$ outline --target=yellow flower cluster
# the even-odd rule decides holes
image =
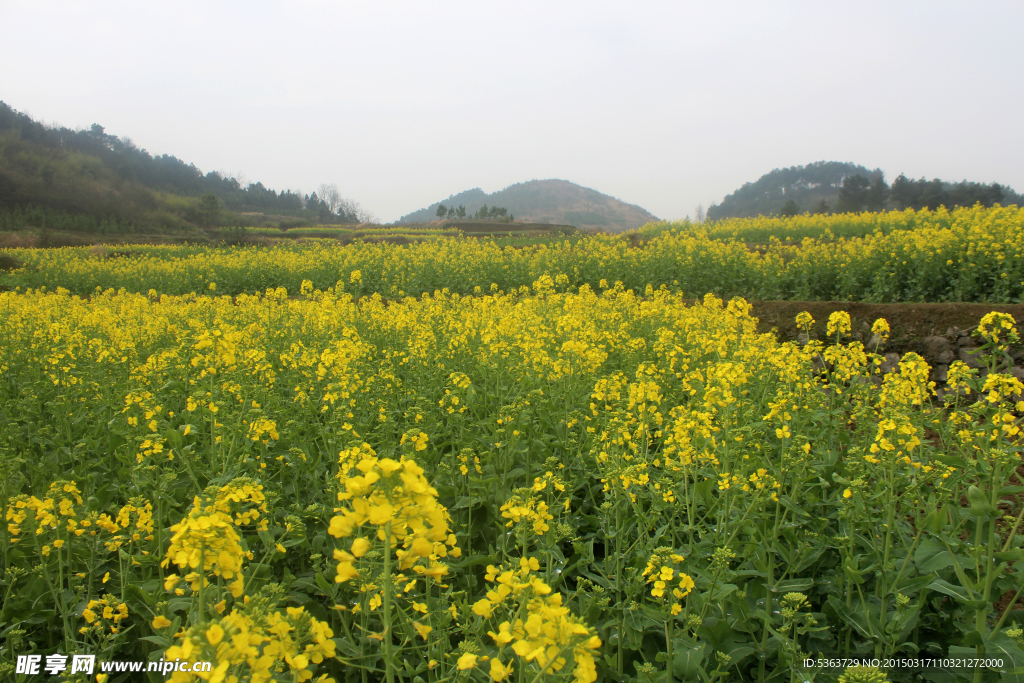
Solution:
[[[338,500],[346,505],[330,521],[328,533],[335,538],[352,537],[365,526],[376,527],[373,534],[380,542],[390,538],[391,547],[383,550],[389,553],[395,547],[399,570],[413,569],[416,573],[435,578],[443,577],[449,569],[439,559],[451,554],[456,558],[461,554],[449,529],[450,518],[446,509],[437,502],[437,491],[426,481],[422,468],[414,460],[406,459],[379,458],[369,445],[362,444],[341,452],[338,476],[342,489],[337,495]],[[336,549],[333,557],[338,561],[335,581],[344,582],[360,576],[354,562],[371,548],[371,541],[365,537],[357,537],[348,551]]]
[[[160,565],[166,568],[171,562],[183,570],[191,570],[183,579],[191,584],[193,592],[208,584],[207,574],[212,574],[229,582],[227,586],[234,597],[239,598],[243,591],[242,562],[246,555],[239,543],[239,537],[228,514],[217,508],[216,504],[204,505],[200,497],[196,496],[188,516],[170,528],[173,533],[166,557]],[[172,574],[167,579],[165,586],[169,591],[177,583],[178,577]]]
[[[265,517],[267,510],[266,498],[263,492],[264,487],[248,477],[240,477],[233,480],[216,491],[213,504],[213,508],[229,516],[233,515],[233,523],[237,526],[255,523],[263,513],[264,519],[258,524],[258,530],[265,530],[267,526],[267,521]]]
[[[534,495],[525,496],[515,495],[502,505],[500,509],[502,517],[509,520],[506,524],[507,527],[512,527],[524,521],[530,524],[533,531],[536,535],[541,536],[547,532],[550,528],[547,522],[551,521],[555,518],[550,514],[548,504],[543,500]]]
[[[99,599],[90,600],[81,615],[88,625],[79,629],[80,633],[84,634],[94,631],[101,635],[106,633],[117,634],[121,628],[121,622],[129,617],[127,605],[112,595],[107,594]]]
[[[835,311],[830,314],[826,329],[827,336],[840,338],[851,333],[851,321],[849,313],[844,311]],[[799,323],[799,315],[798,317],[798,325]]]
[[[983,340],[994,345],[1005,352],[1011,343],[1015,344],[1021,342],[1016,327],[1016,322],[1011,314],[998,312],[990,312],[981,319],[976,331]]]
[[[18,495],[10,499],[4,516],[8,524],[7,528],[12,538],[15,543],[23,531],[23,525],[28,524],[36,536],[41,536],[49,531],[57,529],[62,519],[66,522],[66,530],[82,535],[76,519],[75,505],[82,505],[81,492],[74,481],[58,480],[51,483],[47,494],[41,499],[34,496]],[[50,545],[43,545],[41,551],[43,555],[49,555]],[[58,549],[63,542],[59,539],[55,542]]]
[[[335,656],[334,634],[327,624],[317,620],[301,607],[289,607],[284,612],[263,613],[249,609],[236,609],[224,616],[209,622],[196,624],[175,636],[178,642],[166,650],[164,657],[168,660],[178,659],[189,662],[210,661],[213,665],[212,672],[198,673],[174,672],[169,680],[173,683],[186,683],[199,679],[219,683],[272,683],[283,674],[293,681],[307,681],[313,679],[315,665]],[[325,674],[317,678],[317,683],[333,683]]]
[[[511,649],[523,661],[536,664],[543,671],[561,672],[571,658],[573,662],[573,680],[579,683],[590,683],[596,679],[596,668],[592,652],[601,646],[601,640],[562,603],[562,594],[554,593],[546,583],[533,573],[539,571],[540,565],[535,557],[520,559],[519,569],[488,565],[485,580],[496,585],[486,596],[472,606],[473,614],[489,619],[499,607],[505,607],[514,618],[500,622],[498,630],[487,633],[500,648],[511,643]],[[502,680],[512,669],[501,664],[496,667],[492,659],[491,667],[492,679],[496,681]],[[459,662],[459,669],[471,668],[476,662],[476,657],[463,655]]]
[[[651,556],[642,574],[648,584],[652,584],[651,595],[660,602],[664,602],[668,591],[677,602],[672,602],[670,612],[674,616],[682,612],[681,601],[696,587],[693,579],[676,567],[686,559],[671,549],[659,549],[656,553]]]

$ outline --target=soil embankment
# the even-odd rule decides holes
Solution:
[[[785,301],[753,301],[752,315],[759,319],[759,331],[775,332],[781,341],[798,340],[799,331],[795,323],[796,314],[807,310],[815,320],[810,337],[824,340],[826,325],[831,312],[844,311],[850,314],[853,339],[863,342],[868,351],[874,351],[871,328],[875,320],[883,317],[889,324],[891,331],[889,340],[877,351],[886,355],[886,369],[894,368],[903,354],[917,352],[933,367],[931,377],[941,392],[946,381],[949,364],[958,359],[984,374],[987,370],[976,355],[979,340],[971,334],[985,314],[994,311],[1009,313],[1017,321],[1019,330],[1024,324],[1024,305],[969,303],[909,303],[877,304],[857,302]],[[1005,369],[1024,382],[1024,348],[1018,346],[1010,350],[1014,365]]]

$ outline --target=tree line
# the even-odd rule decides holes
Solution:
[[[507,208],[495,206],[489,207],[485,203],[478,209],[476,213],[470,215],[470,218],[478,220],[499,220],[514,221],[514,215],[510,214]],[[448,207],[442,203],[438,207],[435,213],[439,219],[443,220],[448,219],[459,219],[466,218],[467,214],[467,210],[463,205]]]
[[[1020,196],[997,183],[986,184],[964,181],[954,184],[935,179],[929,181],[924,178],[913,180],[901,173],[890,186],[885,181],[883,173],[877,173],[871,180],[858,173],[844,177],[833,208],[824,198],[820,200],[812,212],[816,214],[829,213],[857,213],[865,211],[882,211],[888,209],[936,209],[942,206],[951,209],[955,207],[981,205],[990,207],[1009,198],[1016,203],[1020,201]],[[783,216],[793,216],[803,212],[795,200],[789,199],[778,212]]]

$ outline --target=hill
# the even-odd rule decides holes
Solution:
[[[707,219],[716,220],[733,217],[753,217],[759,215],[778,214],[785,203],[791,199],[804,210],[812,210],[823,200],[834,206],[845,177],[859,174],[869,179],[883,175],[880,169],[870,170],[863,166],[850,163],[821,161],[806,165],[772,170],[754,182],[749,182],[724,198],[721,203],[708,208]]]
[[[886,184],[882,171],[847,162],[821,161],[802,166],[775,169],[753,182],[747,183],[707,210],[707,219],[715,220],[787,213],[875,210],[912,208],[916,209],[961,206],[972,206],[977,202],[990,207],[993,203],[1020,204],[1023,198],[1011,189],[994,183],[989,185],[965,181],[952,183],[936,179],[911,180],[901,174],[890,186]]]
[[[548,179],[518,183],[490,194],[476,188],[462,192],[402,217],[397,223],[422,223],[435,219],[437,209],[442,203],[446,206],[464,206],[468,214],[473,214],[485,205],[505,207],[518,220],[542,223],[573,225],[578,228],[615,232],[630,230],[658,219],[643,208],[564,180]]]
[[[288,225],[339,222],[358,223],[363,216],[357,205],[342,198],[335,187],[325,202],[314,193],[306,197],[290,191],[275,192],[258,182],[242,187],[238,180],[213,171],[204,173],[194,165],[169,155],[153,155],[135,145],[130,139],[109,134],[98,123],[83,131],[42,124],[0,101],[0,229],[43,227],[109,233],[168,231],[186,233],[202,227],[282,224]]]

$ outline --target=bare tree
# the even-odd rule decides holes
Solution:
[[[357,216],[361,223],[365,223],[378,224],[379,222],[378,218],[370,211],[362,207],[357,205]]]
[[[326,204],[331,214],[333,215],[337,214],[342,202],[342,197],[337,185],[333,184],[322,184],[318,187],[317,192],[318,197]]]
[[[696,214],[696,223],[704,223],[706,216],[705,211],[701,202],[695,210]]]
[[[346,220],[351,220],[361,223],[378,223],[378,220],[374,214],[368,210],[362,207],[359,203],[349,199],[339,198],[339,207],[337,213]]]

